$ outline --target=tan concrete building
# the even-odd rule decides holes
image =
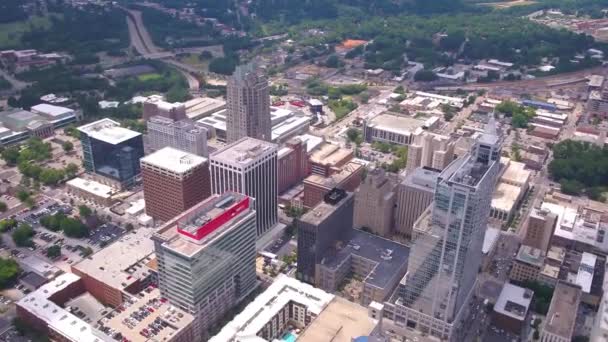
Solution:
[[[554,292],[548,312],[540,334],[540,342],[570,342],[573,337],[578,309],[581,299],[581,287],[560,281],[555,288]]]
[[[548,250],[553,232],[554,232],[558,216],[547,210],[533,208],[529,216],[526,232],[523,242],[523,244],[537,248],[545,252]]]
[[[431,203],[433,201],[434,189],[440,171],[426,168],[417,168],[407,173],[406,177],[402,183],[398,185],[396,198],[395,219],[395,231],[400,235],[410,238],[414,223]]]
[[[515,260],[513,261],[512,268],[509,275],[510,279],[521,282],[528,281],[536,281],[540,273],[544,267],[544,253],[539,249],[524,245],[522,245],[518,252]]]
[[[454,142],[447,136],[440,135],[419,129],[414,132],[412,142],[408,149],[408,155],[406,169],[407,173],[418,167],[429,167],[441,170],[447,166],[454,158]]]
[[[395,191],[396,186],[395,181],[388,177],[385,171],[379,167],[370,171],[355,194],[354,225],[355,228],[366,228],[375,234],[387,237],[390,236],[393,224],[395,200],[396,196]]]
[[[334,188],[339,188],[351,192],[355,191],[362,181],[362,173],[365,168],[363,164],[354,161],[345,165],[340,172],[330,175],[332,176],[325,177],[315,174],[310,175],[304,180],[303,203],[304,207],[311,208],[315,206],[321,202],[326,194],[330,192]]]
[[[309,163],[311,173],[326,177],[334,173],[339,172],[342,167],[352,160],[354,155],[352,150],[342,148],[336,145],[325,143],[310,155]]]

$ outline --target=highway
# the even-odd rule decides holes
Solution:
[[[160,60],[171,66],[175,67],[186,78],[190,91],[198,91],[200,88],[200,83],[195,75],[197,75],[200,71],[193,67],[179,62],[172,57],[176,56],[171,52],[164,51],[160,48],[155,46],[145,26],[140,12],[121,7],[127,14],[126,20],[128,25],[131,44],[143,58],[155,59]]]

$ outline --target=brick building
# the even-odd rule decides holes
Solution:
[[[309,166],[306,145],[303,141],[297,138],[294,138],[286,143],[286,146],[278,151],[278,193],[280,194],[302,181],[309,173]]]
[[[166,147],[141,159],[141,165],[147,214],[157,220],[165,222],[200,202],[211,195],[209,163],[206,158],[178,150],[171,147]]]

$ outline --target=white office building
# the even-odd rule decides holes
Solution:
[[[277,145],[253,138],[245,137],[217,151],[210,156],[212,193],[217,194],[232,191],[248,195],[255,200],[255,209],[257,213],[257,233],[258,239],[262,236],[277,223],[278,197],[277,156]]]
[[[207,141],[207,129],[200,124],[187,119],[176,121],[170,118],[159,116],[154,116],[147,121],[147,130],[148,128],[147,140],[149,148],[153,151],[159,150],[165,147],[171,147],[197,155],[206,157],[208,156]]]

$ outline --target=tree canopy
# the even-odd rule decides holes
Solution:
[[[0,258],[0,288],[6,288],[16,280],[21,271],[21,270],[18,264],[14,259],[10,259]]]

